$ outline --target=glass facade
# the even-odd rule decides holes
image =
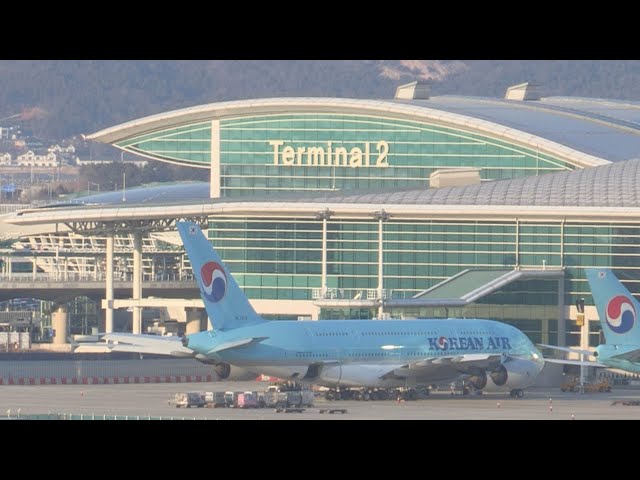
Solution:
[[[401,221],[391,219],[384,223],[383,237],[384,287],[393,291],[394,298],[409,298],[466,269],[494,269],[565,267],[568,275],[565,304],[573,304],[578,297],[589,298],[589,290],[582,267],[610,266],[633,293],[640,293],[640,244],[637,225],[534,223],[523,221],[502,222],[420,221]],[[209,236],[243,286],[257,289],[252,298],[312,299],[310,288],[319,287],[322,267],[322,221],[310,218],[233,218],[215,217],[210,220]],[[337,218],[327,221],[327,286],[347,290],[370,289],[378,287],[378,222],[374,220],[342,220]],[[521,292],[510,294],[504,291],[499,302],[518,304],[522,302]],[[534,304],[556,304],[547,292],[539,298],[533,293]]]
[[[371,189],[427,186],[429,176],[434,170],[453,167],[477,167],[483,180],[512,178],[573,169],[572,165],[558,158],[485,135],[428,123],[380,117],[339,114],[306,113],[283,115],[266,115],[220,120],[219,145],[212,145],[212,121],[200,122],[139,135],[114,144],[120,148],[164,161],[209,169],[212,159],[212,149],[219,149],[221,197],[227,197],[296,191]]]
[[[221,120],[220,125],[220,159],[221,197],[296,191],[369,189],[428,186],[428,177],[434,170],[453,167],[481,167],[481,178],[485,180],[512,178],[573,169],[572,165],[557,158],[487,136],[421,122],[367,116],[308,113],[291,115],[270,115]]]
[[[124,141],[115,143],[115,145],[126,150],[173,163],[210,168],[211,158],[211,121],[184,126],[176,127],[134,137]]]
[[[466,269],[495,269],[565,267],[565,305],[573,305],[578,298],[585,298],[586,304],[594,305],[582,267],[611,266],[632,293],[640,293],[640,244],[637,225],[627,225],[514,221],[510,222],[402,221],[391,219],[383,224],[384,290],[393,299],[409,298]],[[209,236],[243,289],[253,299],[312,300],[322,281],[322,221],[309,218],[217,218],[210,218]],[[557,338],[558,285],[556,280],[529,280],[514,282],[468,306],[452,308],[393,308],[388,311],[397,318],[436,316],[480,317],[501,319],[527,332],[534,340],[554,343]],[[344,220],[333,218],[327,222],[327,286],[338,299],[363,298],[378,285],[378,222],[374,220]],[[328,308],[322,311],[321,318],[374,318],[377,312],[375,308],[355,309]],[[580,341],[576,328],[567,323],[567,344],[576,344]]]

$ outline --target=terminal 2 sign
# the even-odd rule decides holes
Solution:
[[[275,166],[288,166],[292,167],[307,166],[333,166],[357,168],[362,167],[367,167],[385,168],[389,167],[388,160],[389,146],[388,142],[382,140],[377,142],[363,142],[363,148],[354,147],[349,150],[345,147],[339,146],[334,146],[332,142],[327,142],[326,147],[315,146],[309,147],[294,147],[289,145],[285,146],[285,140],[269,140],[268,144],[273,147],[273,161]]]

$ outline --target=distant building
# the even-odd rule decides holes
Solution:
[[[76,152],[76,151],[75,147],[71,144],[66,147],[62,147],[58,144],[51,146],[46,151],[58,154],[72,154]]]
[[[9,126],[7,127],[0,127],[0,140],[14,140],[18,139],[21,134],[20,126]]]
[[[82,160],[81,161],[79,157],[76,157],[75,161],[76,165],[81,166],[93,165],[110,164],[114,162],[113,160]]]
[[[0,165],[11,165],[12,161],[12,157],[10,153],[1,153],[0,156]]]
[[[75,157],[75,164],[79,166],[97,165],[106,164],[111,164],[117,162],[113,160],[82,160],[81,161],[79,157]],[[137,160],[135,161],[118,161],[118,163],[128,164],[132,164],[138,167],[138,168],[142,168],[148,164],[148,161],[144,160]]]
[[[44,148],[44,144],[39,139],[35,138],[29,138],[25,140],[25,144],[28,149],[33,150],[37,150],[42,149]]]
[[[59,163],[57,155],[54,153],[50,152],[45,155],[39,155],[35,154],[31,149],[28,152],[17,157],[17,165],[22,166],[57,167]]]

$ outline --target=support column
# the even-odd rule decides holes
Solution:
[[[106,274],[105,283],[106,287],[105,298],[107,302],[107,307],[105,311],[105,333],[112,333],[113,329],[114,309],[113,310],[114,290],[113,278],[114,272],[114,236],[111,232],[106,239],[106,269],[105,276]]]
[[[134,239],[133,262],[133,292],[132,299],[139,300],[142,298],[142,234],[139,230],[133,233]],[[135,334],[140,334],[142,327],[142,308],[138,306],[133,306],[133,319],[132,332]]]
[[[321,211],[316,215],[316,219],[323,221],[322,234],[322,260],[321,269],[322,267],[321,276],[321,298],[327,298],[327,221],[331,216],[332,212],[328,209],[324,209],[326,210]]]
[[[55,331],[55,335],[53,339],[53,344],[64,344],[68,343],[67,339],[68,333],[68,314],[67,310],[65,306],[59,306],[52,314],[52,327]]]
[[[583,350],[588,350],[589,346],[589,319],[585,316],[584,323],[581,328],[580,335],[580,348]],[[580,386],[584,385],[586,377],[588,376],[588,367],[581,364],[580,369]],[[588,360],[584,354],[580,354],[580,360],[584,362]]]
[[[321,292],[322,298],[326,298],[327,294],[327,243],[326,245],[327,237],[326,233],[327,225],[327,220],[326,216],[323,216],[322,244],[322,265]]]
[[[520,224],[519,219],[516,219],[515,245],[515,267],[519,269],[520,267],[520,244],[519,240],[520,234]]]
[[[557,329],[558,339],[557,346],[565,346],[566,328],[565,308],[564,303],[565,290],[564,287],[564,277],[558,280],[558,324]]]
[[[382,319],[384,314],[383,281],[383,222],[389,218],[389,214],[385,210],[381,210],[374,213],[374,218],[378,219],[378,278],[377,299],[379,303],[378,314],[378,319]]]
[[[203,308],[190,308],[185,308],[186,318],[186,333],[187,335],[195,333],[202,331],[202,316]]]
[[[211,159],[210,182],[210,198],[219,198],[221,194],[220,156],[220,120],[216,119],[211,121],[211,153],[210,151]]]
[[[36,278],[37,272],[37,267],[36,258],[34,255],[33,259],[32,270],[32,278],[35,282]]]
[[[55,245],[55,253],[56,251],[55,258],[55,277],[56,281],[59,281],[61,276],[60,273],[60,262],[59,249],[59,245]]]
[[[543,319],[542,318],[541,329],[541,337],[542,343],[547,344],[549,344],[549,321],[547,318]]]

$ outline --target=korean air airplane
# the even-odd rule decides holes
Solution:
[[[178,222],[177,226],[192,266],[211,325],[211,330],[184,336],[180,347],[173,341],[172,354],[177,355],[191,355],[202,362],[215,364],[217,373],[223,378],[229,374],[232,365],[279,378],[329,387],[334,398],[346,397],[350,389],[358,388],[375,394],[377,389],[402,388],[411,393],[413,387],[464,378],[476,390],[510,392],[513,397],[522,397],[524,388],[533,383],[544,364],[542,356],[526,335],[514,327],[495,321],[480,319],[366,320],[290,321],[267,321],[257,314],[229,271],[196,224],[188,222]],[[161,339],[148,335],[108,334],[104,338],[132,344],[129,351],[135,351]]]
[[[598,346],[594,352],[577,348],[540,345],[549,348],[595,356],[598,362],[563,360],[555,360],[556,363],[561,363],[590,366],[615,368],[640,374],[640,327],[637,316],[640,309],[640,304],[616,277],[610,269],[598,268],[586,268],[585,272],[590,286],[606,342]]]

